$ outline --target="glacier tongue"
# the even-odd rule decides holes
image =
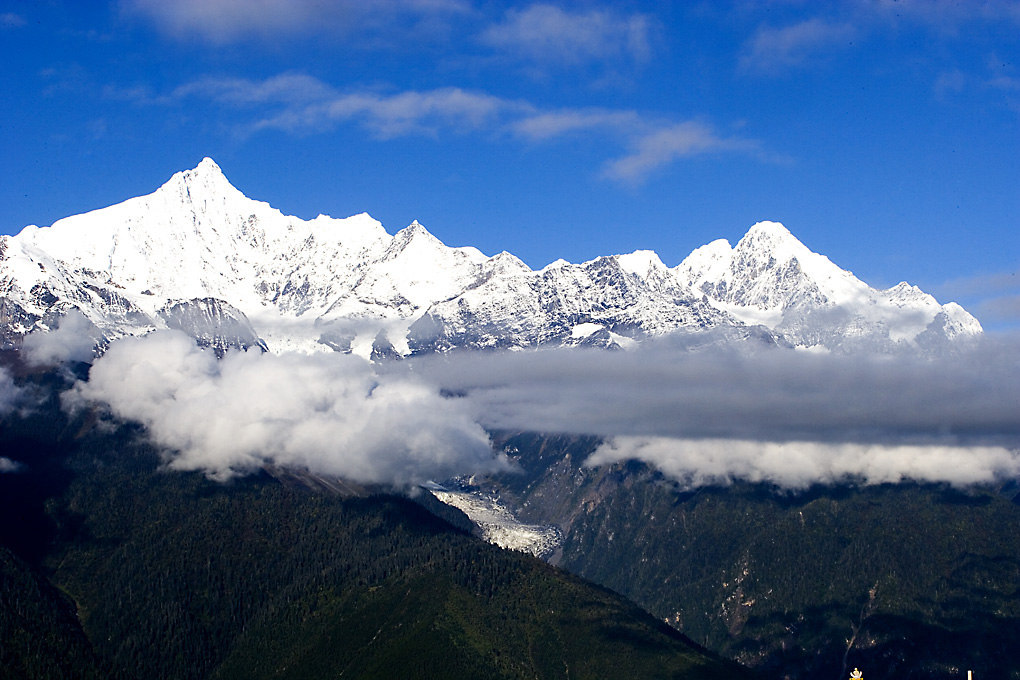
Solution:
[[[460,485],[455,479],[452,484],[445,486],[434,483],[425,484],[425,488],[442,502],[457,508],[466,514],[477,527],[485,540],[506,549],[522,551],[547,560],[562,543],[562,531],[554,525],[531,525],[520,522],[512,512],[501,503],[495,494],[486,494],[468,485]]]
[[[154,193],[42,227],[28,226],[18,236],[0,238],[0,334],[5,345],[18,345],[20,337],[70,309],[79,308],[108,339],[176,326],[217,346],[266,346],[272,351],[343,351],[373,358],[464,348],[522,348],[553,344],[624,348],[646,337],[674,332],[757,326],[793,345],[845,352],[905,348],[939,351],[981,332],[980,324],[958,305],[940,305],[934,298],[905,283],[884,291],[876,290],[809,249],[778,222],[759,222],[733,247],[722,239],[701,247],[673,269],[648,250],[572,264],[561,259],[536,272],[507,252],[488,257],[472,247],[448,248],[416,221],[392,236],[367,213],[337,220],[324,215],[308,221],[285,215],[263,202],[249,199],[231,185],[218,166],[207,157],[194,169],[176,174]]]

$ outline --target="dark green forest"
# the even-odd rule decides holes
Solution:
[[[714,656],[624,598],[531,557],[489,546],[409,498],[378,492],[339,494],[270,470],[226,483],[162,469],[160,453],[137,427],[107,421],[92,412],[64,415],[56,398],[67,379],[53,374],[19,374],[18,381],[35,395],[31,411],[10,414],[0,422],[0,454],[20,464],[18,471],[0,474],[0,679],[87,678],[735,678],[751,676],[743,668]]]
[[[503,433],[498,440],[516,457],[525,474],[501,476],[497,485],[504,499],[513,500],[525,521],[558,523],[566,536],[557,564],[622,593],[705,646],[768,674],[798,678],[845,677],[854,666],[871,671],[865,677],[964,677],[970,668],[978,678],[1020,678],[1020,656],[1015,652],[1020,635],[1020,510],[1015,483],[992,489],[911,484],[821,487],[793,493],[759,484],[684,490],[649,467],[636,462],[587,469],[582,463],[599,443],[595,438]]]

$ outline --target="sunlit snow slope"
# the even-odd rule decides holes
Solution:
[[[754,338],[824,351],[888,350],[902,347],[934,351],[982,331],[977,321],[956,304],[944,305],[907,283],[880,292],[804,246],[781,224],[765,222],[754,225],[735,247],[719,240],[696,250],[678,266],[669,269],[651,250],[604,257],[577,265],[560,260],[536,272],[508,252],[487,257],[474,248],[448,248],[416,222],[392,236],[367,213],[337,220],[323,215],[307,222],[248,198],[230,184],[214,161],[207,158],[192,170],[178,173],[152,194],[0,239],[0,335],[6,346],[17,346],[26,332],[54,327],[61,316],[76,308],[90,320],[99,346],[122,335],[175,326],[216,348],[263,346],[271,351],[340,351],[376,358],[466,348],[522,348],[543,345],[579,345],[625,349],[644,338],[684,330],[757,328]]]

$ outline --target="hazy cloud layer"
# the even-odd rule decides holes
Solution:
[[[733,479],[767,480],[797,489],[811,482],[828,483],[855,476],[872,483],[907,478],[967,483],[1016,474],[1020,436],[1020,352],[1017,342],[987,342],[963,356],[928,362],[904,356],[845,357],[812,355],[792,350],[730,351],[707,349],[688,351],[673,340],[626,352],[544,351],[497,355],[471,355],[419,362],[418,371],[463,398],[483,426],[516,430],[596,434],[615,440],[599,451],[598,462],[640,457],[690,485]]]
[[[219,480],[250,471],[267,463],[308,469],[316,473],[337,475],[357,482],[408,484],[435,478],[505,469],[507,462],[493,453],[486,434],[455,401],[442,398],[434,388],[409,375],[377,376],[365,360],[345,355],[277,355],[255,353],[230,353],[220,362],[183,334],[170,331],[116,341],[93,366],[87,383],[79,383],[64,398],[69,407],[91,401],[106,404],[115,416],[143,423],[155,441],[173,451],[167,464],[174,470],[200,470]]]
[[[95,343],[96,327],[76,308],[60,318],[55,328],[49,331],[39,331],[28,334],[23,341],[24,356],[29,365],[39,366],[52,365],[69,362],[87,362],[92,360]]]
[[[815,483],[894,483],[909,479],[964,485],[1020,477],[1020,339],[988,338],[956,356],[927,361],[907,355],[853,356],[821,355],[777,348],[718,348],[713,333],[682,333],[623,352],[565,349],[500,353],[468,352],[374,365],[340,353],[311,356],[230,353],[220,362],[181,333],[162,332],[117,341],[65,398],[68,404],[105,403],[115,415],[144,424],[156,441],[173,451],[168,463],[174,469],[199,470],[222,480],[269,463],[342,476],[356,481],[402,484],[507,468],[505,459],[495,457],[483,428],[600,435],[607,440],[587,464],[642,459],[688,487],[747,479],[799,490]]]

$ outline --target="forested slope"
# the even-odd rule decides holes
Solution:
[[[66,419],[56,406],[53,377],[22,376],[26,385],[35,385],[41,400],[28,417],[12,414],[3,421],[0,439],[5,457],[20,464],[20,470],[0,475],[0,511],[9,519],[1,535],[0,624],[19,644],[4,646],[4,677],[233,678],[482,678],[729,678],[746,676],[744,669],[713,657],[627,600],[523,554],[509,553],[483,543],[405,498],[389,495],[347,498],[282,481],[268,472],[222,484],[195,474],[161,470],[158,453],[136,428],[103,424],[90,412]]]
[[[1016,486],[959,488],[908,483],[870,486],[820,486],[796,493],[750,483],[685,491],[648,466],[635,462],[587,469],[582,463],[598,444],[597,439],[505,433],[499,438],[518,460],[525,474],[502,476],[497,485],[505,502],[514,506],[525,521],[558,523],[565,531],[558,565],[626,595],[698,642],[757,669],[794,678],[838,677],[857,667],[904,679],[953,674],[973,669],[978,677],[1020,678],[1020,659],[1013,650],[1020,635],[1020,508],[1015,501]]]

